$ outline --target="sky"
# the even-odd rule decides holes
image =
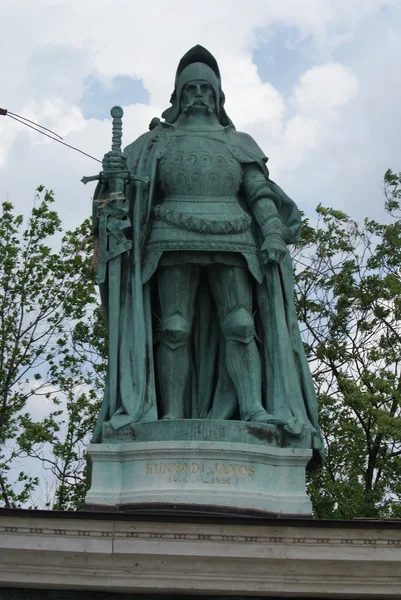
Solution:
[[[227,110],[237,129],[251,134],[269,158],[270,175],[309,216],[319,203],[344,210],[355,219],[383,216],[382,179],[386,169],[401,170],[400,114],[401,0],[206,0],[191,3],[186,0],[54,0],[16,0],[1,7],[0,107],[25,116],[57,132],[67,142],[100,159],[110,149],[111,135],[110,108],[117,103],[124,107],[124,146],[146,131],[150,120],[168,107],[178,60],[193,45],[200,43],[214,53],[221,70]],[[20,212],[27,214],[33,206],[35,189],[42,184],[56,193],[56,205],[66,228],[73,228],[90,214],[94,184],[82,185],[81,176],[95,175],[101,164],[43,137],[7,117],[0,117],[0,201],[10,200]]]

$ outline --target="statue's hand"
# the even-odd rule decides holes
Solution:
[[[266,263],[270,262],[275,263],[279,263],[285,256],[287,252],[287,248],[281,234],[274,233],[268,235],[265,240],[261,248],[263,261]]]
[[[127,161],[126,157],[122,152],[116,151],[111,151],[106,153],[104,157],[102,162],[103,168],[103,172],[106,177],[111,172],[119,172],[127,170]]]

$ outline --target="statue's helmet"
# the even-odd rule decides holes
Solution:
[[[181,59],[177,69],[175,81],[175,88],[170,100],[172,106],[164,111],[162,116],[167,122],[174,123],[177,119],[180,113],[180,103],[182,91],[185,85],[191,81],[198,80],[203,80],[209,82],[214,92],[216,107],[216,113],[219,120],[223,126],[232,125],[231,121],[227,115],[224,108],[225,97],[221,87],[221,80],[219,68],[216,60],[210,52],[198,44],[188,51]]]
[[[219,103],[221,88],[220,82],[213,70],[207,65],[201,62],[196,62],[190,64],[182,71],[177,80],[175,89],[177,98],[177,103],[180,104],[182,92],[186,84],[195,80],[202,80],[208,82],[212,87],[216,104],[217,114],[219,111]]]

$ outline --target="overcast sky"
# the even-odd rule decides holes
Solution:
[[[124,106],[124,145],[146,131],[151,118],[159,115],[169,104],[177,62],[188,49],[198,43],[207,47],[219,61],[228,113],[238,129],[252,134],[268,156],[271,175],[308,215],[319,202],[344,209],[355,218],[383,215],[382,176],[388,167],[401,171],[400,114],[401,0],[145,0],[16,0],[2,5],[0,17],[1,27],[0,106],[39,122],[63,136],[65,141],[100,158],[109,150],[111,136],[110,109],[115,103]],[[98,172],[101,165],[43,137],[6,117],[0,117],[0,201],[9,199],[24,213],[31,208],[35,189],[40,183],[54,190],[65,227],[75,227],[90,211],[94,183],[84,187],[80,178]]]

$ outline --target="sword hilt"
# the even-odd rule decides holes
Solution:
[[[85,176],[81,178],[81,182],[86,185],[88,182],[95,181],[100,181],[101,179],[101,172],[100,174],[93,176],[88,176],[90,177]]]
[[[112,124],[112,151],[121,152],[122,138],[122,123],[123,109],[119,106],[115,106],[111,109],[110,113],[113,119]]]
[[[121,152],[122,140],[122,123],[123,109],[119,106],[115,106],[111,109],[110,113],[112,117],[112,152]],[[112,184],[111,187],[114,188],[122,187],[124,185],[121,181],[127,180],[128,174],[127,172],[103,172],[98,175],[82,178],[81,182],[85,184],[91,181],[102,181],[108,174],[109,179]]]

